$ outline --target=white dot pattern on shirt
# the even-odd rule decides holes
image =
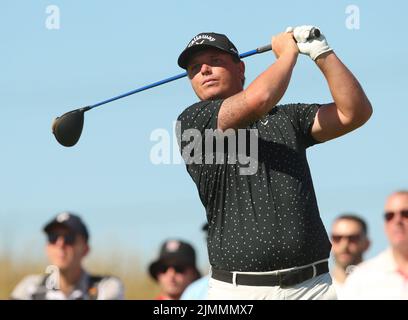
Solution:
[[[259,130],[259,159],[258,170],[255,175],[247,176],[239,174],[240,164],[206,165],[188,165],[187,169],[197,186],[201,200],[206,208],[209,225],[209,237],[208,248],[211,265],[215,268],[225,270],[252,271],[266,271],[287,268],[305,264],[328,257],[330,250],[330,243],[319,215],[310,173],[306,158],[306,147],[315,143],[309,136],[309,129],[318,105],[299,105],[277,106],[263,119],[253,124],[250,128]],[[182,129],[196,128],[203,132],[205,128],[215,128],[220,102],[203,102],[192,106],[184,111],[179,117]]]

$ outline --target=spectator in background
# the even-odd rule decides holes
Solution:
[[[332,272],[333,285],[334,285],[338,296],[339,294],[340,296],[342,288],[347,276],[352,270],[352,268],[363,261],[363,255],[368,249],[370,245],[370,242],[368,238],[368,231],[366,222],[362,218],[352,214],[345,214],[336,218],[332,226],[331,236],[332,246],[332,251],[334,258],[334,268]]]
[[[192,283],[186,288],[181,297],[181,300],[203,300],[207,299],[208,291],[209,280],[210,276],[209,275],[205,275]],[[203,229],[201,230],[205,232],[206,244],[208,240],[208,227],[209,227],[208,223],[205,223],[202,228]]]
[[[393,192],[387,199],[385,205],[384,222],[385,232],[389,241],[390,247],[375,257],[364,262],[354,270],[352,274],[347,279],[340,299],[408,299],[408,190]]]
[[[150,274],[159,284],[161,292],[156,298],[156,300],[178,300],[185,289],[189,284],[196,280],[201,276],[196,266],[196,256],[194,248],[188,243],[178,240],[171,239],[164,242],[161,248],[160,254],[157,260],[152,263],[149,267]]]
[[[124,290],[121,281],[117,278],[109,276],[102,276],[92,275],[85,271],[82,264],[83,259],[88,255],[90,250],[89,241],[89,233],[87,228],[79,216],[68,212],[62,212],[45,225],[43,229],[47,236],[46,252],[49,260],[52,265],[51,269],[47,268],[51,273],[43,275],[31,275],[24,278],[15,288],[11,294],[11,299],[26,300],[115,300],[124,298]]]

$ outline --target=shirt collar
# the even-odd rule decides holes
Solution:
[[[58,289],[47,290],[47,294],[46,292],[47,299],[54,300],[75,300],[86,299],[88,294],[87,289],[88,291],[89,275],[86,271],[82,270],[80,278],[78,282],[75,286],[72,292],[67,296],[60,290]]]

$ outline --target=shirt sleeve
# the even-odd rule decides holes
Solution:
[[[215,130],[217,128],[218,114],[220,108],[223,100],[219,100],[215,101],[202,101],[195,104],[189,107],[180,114],[178,118],[178,123],[180,127],[182,134],[185,130],[192,129],[196,129],[203,133],[205,129],[211,129]]]
[[[32,299],[32,295],[36,290],[39,285],[40,285],[43,278],[43,276],[39,275],[29,275],[22,279],[16,286],[13,290],[10,295],[10,299],[17,300],[30,300]]]
[[[285,105],[283,109],[289,118],[296,131],[297,135],[300,137],[304,144],[305,148],[321,143],[312,137],[311,131],[315,118],[316,114],[318,110],[321,106],[320,104],[299,104],[291,104]]]
[[[176,134],[180,149],[181,155],[186,165],[188,172],[198,188],[200,199],[205,207],[208,201],[208,196],[211,192],[214,181],[211,177],[211,169],[213,165],[202,165],[206,162],[207,153],[210,158],[213,153],[205,152],[205,144],[203,140],[206,136],[206,130],[217,130],[218,114],[223,100],[215,101],[203,101],[195,104],[186,109],[178,118],[176,125]]]
[[[179,115],[176,125],[176,134],[180,149],[182,155],[187,165],[186,157],[193,161],[198,158],[191,157],[190,150],[193,150],[198,143],[201,144],[205,136],[205,132],[207,129],[212,130],[217,130],[218,114],[223,100],[218,100],[216,101],[202,101],[195,104],[186,109],[183,113]],[[183,154],[183,150],[188,150],[188,154]],[[201,154],[197,154],[196,157],[201,157]]]

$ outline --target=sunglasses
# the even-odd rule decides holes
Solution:
[[[344,235],[334,235],[334,233],[331,237],[331,238],[334,243],[338,243],[341,242],[342,239],[345,238],[351,243],[356,243],[361,240],[361,236],[360,234]]]
[[[64,241],[64,244],[68,245],[72,245],[75,243],[76,239],[76,234],[72,233],[65,234],[53,233],[48,233],[47,235],[48,241],[50,244],[54,244],[57,242],[58,238],[62,237]]]
[[[398,212],[400,213],[402,218],[408,218],[408,210],[403,210],[394,212],[393,211],[385,212],[384,217],[385,221],[389,222],[390,221],[396,216]]]
[[[161,273],[166,273],[169,268],[173,268],[177,274],[178,273],[182,274],[186,271],[188,267],[187,266],[177,265],[161,265],[159,268],[158,272]]]

